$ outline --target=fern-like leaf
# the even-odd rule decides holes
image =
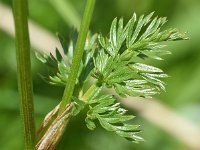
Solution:
[[[63,57],[60,53],[61,50],[56,49],[56,54],[55,56],[51,54],[50,55],[44,54],[36,53],[37,58],[42,62],[48,65],[51,71],[52,67],[54,72],[50,74],[47,80],[50,84],[64,86],[66,85],[70,71],[70,69],[74,52],[76,42],[77,38],[77,33],[75,30],[71,35],[71,41],[68,43],[65,39],[65,38],[60,35],[58,35],[61,44],[65,54]],[[97,35],[97,34],[92,35],[91,37],[89,33],[85,46],[85,50],[84,52],[82,61],[77,81],[77,84],[83,84],[86,80],[89,75],[89,74],[94,67],[93,63],[93,59],[97,45],[96,43]]]
[[[118,20],[115,18],[111,25],[109,37],[104,37],[100,34],[98,39],[101,47],[102,48],[97,57],[95,58],[94,63],[95,67],[93,71],[93,76],[107,85],[107,87],[114,87],[119,95],[124,96],[134,96],[149,97],[160,92],[160,90],[165,90],[165,84],[161,79],[168,77],[161,69],[151,66],[147,65],[143,62],[144,58],[152,58],[158,60],[162,60],[161,56],[166,54],[170,54],[170,52],[162,49],[166,45],[162,45],[161,42],[168,41],[180,40],[184,40],[188,39],[184,33],[180,33],[177,29],[168,29],[161,32],[161,28],[166,22],[166,18],[157,18],[159,17],[152,18],[154,12],[146,16],[142,15],[138,20],[135,13],[125,26],[123,26],[123,19]]]
[[[141,131],[137,128],[140,126],[136,125],[132,125],[125,123],[128,121],[129,121],[135,117],[131,115],[126,115],[127,110],[124,109],[120,107],[120,103],[116,103],[115,101],[116,101],[114,97],[109,95],[102,95],[104,96],[97,97],[93,99],[88,102],[89,106],[89,111],[88,111],[86,119],[85,119],[87,127],[92,130],[96,127],[95,122],[93,121],[98,120],[102,127],[108,131],[110,131],[116,133],[116,134],[129,140],[135,142],[143,141],[143,139],[136,134],[140,132]]]

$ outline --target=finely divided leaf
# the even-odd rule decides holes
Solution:
[[[166,45],[160,44],[162,42],[167,41],[184,40],[188,39],[184,33],[180,33],[177,29],[167,29],[163,31],[161,29],[162,27],[167,21],[166,17],[157,17],[153,18],[154,13],[150,13],[150,14],[146,16],[144,15],[140,16],[138,20],[135,14],[132,17],[124,27],[123,19],[119,19],[115,18],[112,23],[110,31],[109,37],[104,37],[100,33],[99,38],[100,48],[102,48],[97,56],[94,60],[94,67],[93,76],[98,80],[106,84],[108,88],[114,87],[117,93],[122,96],[132,96],[149,97],[160,92],[160,90],[165,90],[165,84],[161,79],[168,77],[162,70],[156,67],[148,65],[142,62],[147,58],[158,60],[162,60],[162,56],[168,54],[172,54],[168,51],[163,49]],[[144,80],[147,82],[143,84],[129,84],[129,83],[137,80]]]
[[[50,67],[50,70],[54,69],[53,70],[48,77],[48,81],[50,84],[64,86],[66,85],[70,71],[71,64],[75,46],[77,38],[77,32],[73,32],[71,36],[71,41],[67,42],[63,36],[59,35],[58,36],[61,44],[64,51],[65,55],[61,55],[60,51],[56,48],[55,52],[55,56],[51,54],[49,55],[36,53],[37,58],[42,62],[46,64]],[[88,79],[90,73],[94,67],[93,57],[96,55],[97,42],[96,44],[97,37],[97,33],[92,36],[91,37],[88,33],[87,41],[85,45],[85,49],[83,57],[79,71],[78,76],[76,83],[81,85],[82,86],[84,82]]]
[[[135,117],[131,115],[126,115],[126,110],[122,108],[120,108],[120,104],[119,103],[115,103],[115,100],[113,96],[108,95],[104,95],[102,96],[94,98],[89,104],[89,107],[90,109],[87,114],[87,118],[85,120],[88,128],[92,130],[96,127],[94,120],[98,120],[102,127],[108,131],[114,132],[115,133],[122,137],[123,137],[131,141],[136,142],[143,141],[143,139],[141,137],[137,136],[137,133],[141,131],[139,130],[138,129],[139,125],[131,125],[126,123],[126,122],[131,120]]]

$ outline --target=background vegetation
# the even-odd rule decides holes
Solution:
[[[165,61],[160,62],[157,66],[161,68],[172,77],[166,80],[167,84],[166,91],[157,97],[161,103],[169,107],[175,112],[196,126],[200,127],[200,95],[199,91],[200,87],[200,46],[199,42],[200,36],[200,19],[198,19],[200,14],[200,0],[194,0],[190,1],[186,0],[99,0],[97,2],[90,30],[93,32],[100,31],[105,34],[108,32],[111,22],[114,18],[123,16],[127,21],[132,15],[134,11],[138,14],[148,13],[154,11],[157,16],[167,16],[169,21],[166,26],[176,27],[183,31],[187,31],[188,35],[191,39],[187,41],[171,43],[168,47],[172,52],[172,55],[165,57]],[[190,149],[187,144],[156,125],[151,120],[147,120],[140,116],[140,112],[132,109],[132,111],[137,117],[137,123],[141,124],[141,127],[143,131],[142,135],[146,141],[140,144],[133,144],[111,133],[104,131],[100,128],[92,132],[88,130],[84,124],[84,118],[81,113],[79,120],[75,118],[70,123],[69,127],[57,149],[65,149],[67,145],[68,150],[100,150],[103,148],[106,150],[127,150],[131,149],[140,150],[185,150]],[[23,137],[19,114],[19,106],[16,75],[15,47],[14,38],[2,30],[0,30],[0,134],[0,149],[5,150],[22,149],[23,143]],[[68,36],[72,24],[76,26],[80,23],[80,19],[84,9],[85,0],[29,0],[29,9],[30,19],[47,30],[55,35],[58,32]],[[46,69],[35,57],[32,52],[32,66],[36,119],[37,127],[46,113],[50,111],[57,103],[61,99],[63,90],[62,88],[51,86],[46,83],[40,78],[39,74],[45,74]],[[11,0],[0,0],[0,4],[5,4],[11,8]],[[168,121],[169,125],[173,127],[174,122]],[[63,2],[68,8],[67,10],[63,4],[57,1]],[[1,23],[7,20],[0,20]],[[36,37],[41,41],[40,37]]]

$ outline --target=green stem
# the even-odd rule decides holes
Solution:
[[[99,94],[99,91],[102,86],[102,84],[101,86],[98,82],[96,83],[91,86],[90,87],[81,98],[82,101],[87,102],[93,95],[94,97],[94,95],[97,91]]]
[[[33,150],[35,145],[35,124],[34,115],[33,94],[32,82],[31,71],[30,50],[29,34],[28,29],[28,18],[27,20],[28,12],[28,4],[27,0],[13,0],[13,10],[15,23],[16,41],[16,52],[17,66],[18,82],[18,86],[20,97],[20,110],[23,123],[24,130],[25,144],[25,149],[28,150]]]
[[[78,74],[79,69],[83,54],[84,50],[85,43],[87,35],[89,28],[89,27],[93,12],[95,3],[96,0],[87,0],[85,11],[83,17],[77,42],[75,49],[75,52],[74,57],[72,63],[72,64],[68,81],[66,85],[62,100],[60,107],[59,113],[60,113],[64,110],[66,105],[71,101],[71,97],[72,97],[76,81]]]

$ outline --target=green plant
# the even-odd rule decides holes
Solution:
[[[133,125],[126,123],[135,117],[131,115],[127,115],[127,110],[121,108],[120,103],[116,102],[115,94],[113,95],[102,92],[103,89],[113,88],[116,94],[122,97],[131,96],[135,96],[147,98],[159,93],[165,89],[165,84],[162,79],[168,77],[162,70],[153,66],[147,65],[144,61],[148,59],[162,60],[162,56],[171,53],[163,49],[166,46],[161,43],[168,41],[184,40],[188,39],[185,34],[181,33],[176,29],[161,30],[161,28],[166,22],[166,18],[153,17],[153,13],[137,18],[135,13],[125,26],[123,19],[119,19],[115,18],[112,23],[108,37],[98,34],[94,34],[88,33],[90,21],[94,10],[95,0],[87,0],[86,8],[80,28],[80,32],[74,31],[69,41],[58,34],[65,55],[61,55],[60,51],[57,48],[55,56],[51,54],[48,55],[36,53],[37,58],[49,66],[53,70],[54,74],[47,77],[48,82],[54,85],[65,86],[65,90],[61,101],[45,118],[39,130],[38,129],[36,140],[35,137],[34,116],[32,96],[32,88],[30,68],[30,49],[28,33],[27,14],[27,1],[23,0],[13,0],[14,8],[15,22],[17,45],[17,56],[19,72],[19,87],[21,94],[21,109],[25,132],[25,141],[26,149],[54,149],[62,136],[69,121],[70,117],[74,117],[84,109],[87,109],[87,115],[85,121],[88,128],[92,130],[96,129],[96,121],[98,121],[105,130],[110,131],[135,143],[139,142],[144,140],[137,134],[141,131],[138,129],[139,125]],[[37,144],[35,146],[35,139]]]
[[[123,109],[116,101],[115,95],[107,94],[101,91],[102,89],[113,88],[117,94],[123,97],[129,96],[150,97],[161,92],[160,91],[165,89],[165,84],[161,79],[168,77],[161,69],[145,64],[144,61],[148,59],[162,60],[162,56],[171,53],[163,49],[165,46],[162,42],[169,41],[184,40],[188,39],[184,33],[180,33],[177,29],[167,29],[162,31],[161,28],[166,22],[166,18],[153,17],[154,12],[151,14],[137,18],[135,13],[125,26],[122,19],[114,19],[110,28],[109,37],[105,37],[101,34],[88,34],[86,43],[85,43],[83,56],[81,58],[81,63],[79,68],[75,75],[69,68],[73,68],[73,64],[72,59],[77,51],[75,47],[76,44],[78,32],[74,31],[68,43],[60,34],[59,37],[60,41],[65,54],[64,56],[61,55],[58,49],[56,49],[56,56],[36,53],[37,58],[54,70],[55,73],[47,78],[50,84],[62,86],[68,85],[70,82],[70,76],[74,76],[78,75],[75,81],[75,89],[72,88],[71,95],[67,97],[66,101],[63,105],[73,103],[73,107],[71,112],[71,116],[76,116],[79,112],[85,108],[88,110],[85,121],[88,128],[94,130],[96,126],[94,120],[98,120],[102,127],[108,131],[112,131],[122,137],[134,142],[138,142],[143,140],[138,134],[140,131],[137,125],[126,124],[128,121],[134,118],[134,116],[126,114],[127,110]],[[62,106],[61,112],[65,109]]]

